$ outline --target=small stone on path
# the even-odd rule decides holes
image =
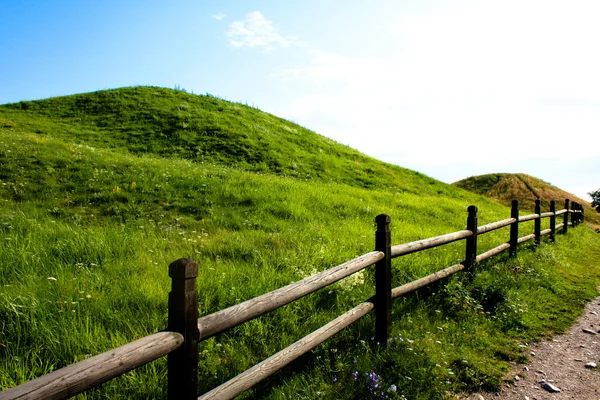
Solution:
[[[595,334],[597,333],[592,330],[585,328],[582,330],[585,334],[586,333],[593,335],[597,335]]]
[[[546,382],[542,384],[542,387],[547,391],[552,393],[556,393],[561,391],[559,388],[549,383]]]
[[[593,362],[589,362],[585,364],[585,368],[592,369],[596,368],[597,366],[597,364]]]

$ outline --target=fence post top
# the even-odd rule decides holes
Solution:
[[[476,213],[478,212],[478,208],[474,205],[472,205],[468,207],[468,212],[471,213]]]
[[[513,199],[512,201],[512,205],[513,207],[517,207],[519,203],[520,202],[516,199]]]
[[[536,204],[540,204],[541,202],[541,201],[538,197],[535,201]]]
[[[196,278],[198,275],[198,267],[197,263],[191,260],[185,258],[181,258],[173,262],[169,265],[169,276],[172,278],[178,278],[183,279]]]
[[[389,215],[385,214],[380,214],[375,218],[375,222],[378,224],[383,223],[388,224],[391,222],[391,218]]]

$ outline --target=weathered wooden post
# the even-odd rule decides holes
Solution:
[[[466,255],[464,263],[465,269],[470,274],[472,279],[476,273],[477,242],[477,233],[478,223],[477,212],[478,210],[476,206],[472,205],[468,207],[468,212],[467,225],[466,229],[471,231],[472,235],[466,238]]]
[[[577,202],[573,201],[572,203],[571,201],[571,208],[573,212],[571,218],[572,227],[575,228],[577,225],[578,220],[578,216],[576,212],[577,210]]]
[[[169,264],[169,275],[172,280],[172,288],[169,294],[168,311],[168,330],[181,333],[184,338],[184,343],[176,350],[168,354],[168,400],[180,399],[187,400],[197,399],[198,385],[198,343],[199,339],[198,322],[198,298],[196,288],[196,278],[198,274],[198,264],[190,260],[182,258]]]
[[[563,234],[566,234],[568,231],[569,210],[569,199],[565,199],[565,206],[566,211],[563,218]]]
[[[376,264],[376,286],[375,303],[376,325],[375,340],[383,346],[387,345],[389,339],[391,328],[391,308],[392,304],[391,293],[392,288],[391,277],[391,235],[389,227],[391,220],[390,216],[385,214],[379,214],[375,220],[377,227],[375,244],[376,250],[384,253],[385,257]]]
[[[549,240],[550,238],[550,242],[554,243],[555,241],[556,229],[556,204],[555,200],[551,200],[550,205],[550,210],[553,214],[550,218],[550,228],[551,230]]]
[[[581,224],[583,221],[583,205],[580,203],[576,203],[577,205],[577,212],[578,210],[577,217],[577,225]]]
[[[510,257],[516,257],[517,253],[518,242],[519,208],[519,203],[516,199],[512,201],[511,214],[511,218],[514,218],[516,221],[511,224],[510,231],[510,238],[509,242],[510,246]]]
[[[581,223],[584,223],[584,218],[585,214],[584,213],[584,209],[583,204],[580,204],[580,212],[581,210],[580,219]]]
[[[536,246],[540,246],[541,236],[541,201],[538,197],[535,202],[535,209],[534,213],[538,215],[537,219],[534,220],[534,231],[535,237],[534,241]]]

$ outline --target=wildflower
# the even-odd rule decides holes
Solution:
[[[388,388],[389,393],[390,392],[396,392],[397,390],[397,386],[393,384]]]
[[[90,299],[92,297],[91,294],[87,294],[86,297],[88,299]]]

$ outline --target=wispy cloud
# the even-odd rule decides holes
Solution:
[[[216,20],[219,21],[223,20],[226,16],[226,14],[220,13],[219,13],[211,16],[211,18]]]
[[[509,3],[478,3],[475,7],[448,12],[427,12],[408,18],[391,16],[381,23],[386,34],[380,37],[382,52],[358,52],[361,56],[323,50],[281,33],[259,12],[247,14],[245,19],[231,24],[228,34],[231,44],[236,47],[291,47],[299,60],[295,66],[272,71],[279,89],[293,95],[277,104],[270,111],[375,157],[426,173],[448,182],[487,172],[525,172],[553,182],[584,197],[590,181],[598,182],[588,171],[597,170],[600,153],[598,144],[600,85],[597,72],[600,68],[600,57],[593,50],[593,38],[600,34],[600,27],[593,19],[600,7],[593,2],[575,10],[567,10],[558,3],[535,2],[526,7],[516,0],[505,0]],[[584,145],[577,148],[577,158],[556,146],[573,132]],[[576,182],[563,171],[577,171],[585,161],[589,167],[579,173],[581,182]],[[467,159],[456,154],[468,154]]]
[[[285,47],[289,46],[292,42],[291,38],[282,36],[277,30],[272,21],[269,20],[259,11],[247,13],[243,21],[236,21],[230,24],[227,34],[231,45],[235,47],[260,47],[269,49],[278,46]]]

